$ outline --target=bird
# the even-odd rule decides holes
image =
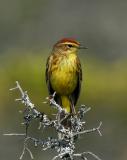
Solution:
[[[60,40],[54,45],[52,50],[51,53],[47,59],[45,76],[46,78],[46,82],[48,89],[49,95],[53,95],[55,91],[55,98],[56,103],[62,106],[63,109],[64,107],[65,112],[70,114],[75,114],[75,106],[79,97],[80,92],[81,88],[82,78],[82,69],[80,61],[78,55],[78,50],[81,49],[87,49],[87,47],[83,47],[78,41],[73,38],[64,38]]]

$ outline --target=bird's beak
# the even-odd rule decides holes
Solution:
[[[80,44],[79,49],[87,49],[89,48],[82,45],[81,46]]]

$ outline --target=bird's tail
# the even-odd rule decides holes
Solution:
[[[63,108],[64,108],[67,113],[69,113],[67,117],[65,118],[66,113],[65,115],[65,113],[61,113],[60,118],[61,120],[62,118],[62,126],[63,124],[65,128],[71,128],[72,126],[70,116],[72,116],[76,114],[74,106],[71,100],[68,96],[61,96],[61,104]]]
[[[68,96],[61,96],[61,100],[62,106],[66,111],[68,113],[72,112],[71,111],[71,104],[72,106],[71,101]]]

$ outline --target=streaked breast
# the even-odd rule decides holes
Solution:
[[[78,76],[77,78],[76,69],[77,69],[76,66],[77,66],[76,63],[76,55],[72,54],[74,55],[69,54],[71,55],[67,56],[62,57],[62,56],[57,59],[55,64],[53,66],[52,64],[51,71],[51,75],[50,79],[52,87],[56,92],[62,95],[67,95],[71,94],[74,90],[77,84]]]

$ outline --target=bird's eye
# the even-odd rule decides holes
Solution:
[[[66,45],[70,48],[74,46],[70,44]]]

